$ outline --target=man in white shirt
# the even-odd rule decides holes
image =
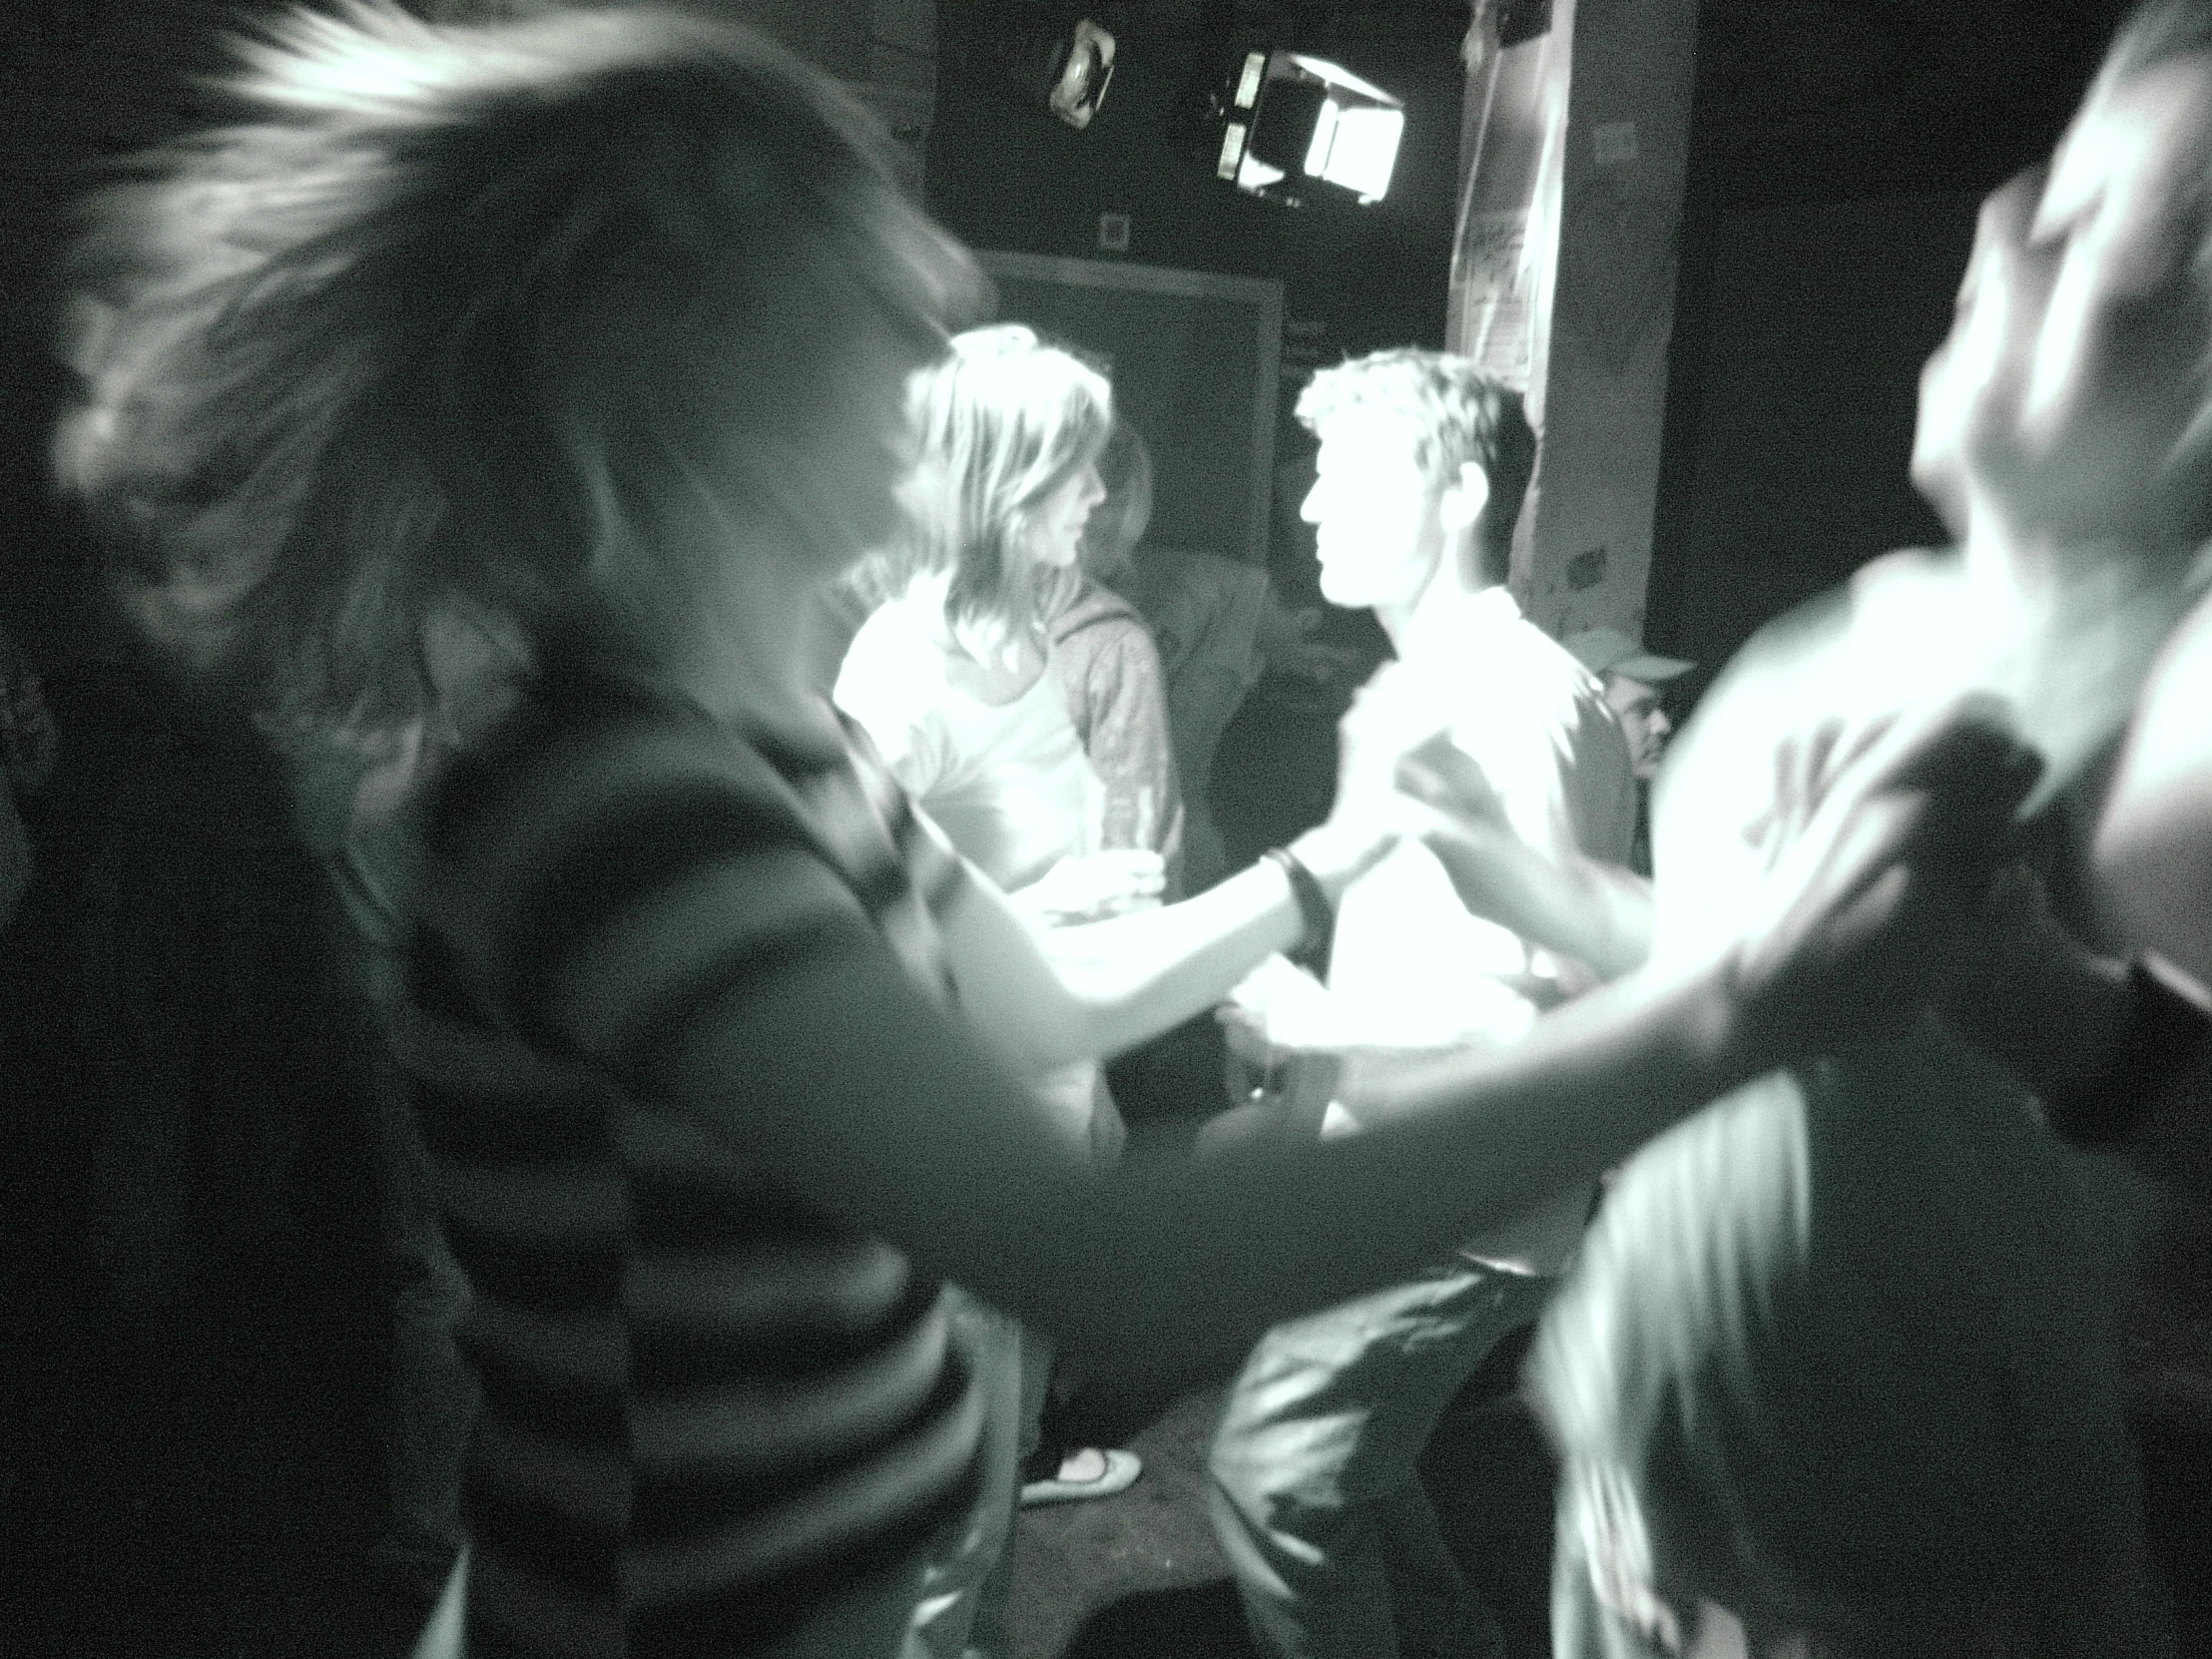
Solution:
[[[1624,864],[1635,826],[1635,781],[1626,742],[1594,675],[1523,618],[1502,578],[1535,447],[1518,399],[1456,356],[1396,348],[1322,371],[1299,399],[1298,415],[1321,439],[1317,482],[1302,511],[1317,528],[1323,594],[1338,605],[1373,608],[1397,653],[1364,692],[1354,725],[1399,740],[1436,730],[1488,780],[1503,827],[1548,864]],[[1487,1657],[1505,1652],[1495,1621],[1459,1578],[1415,1474],[1415,1459],[1444,1406],[1502,1338],[1532,1321],[1577,1241],[1591,1195],[1581,1188],[1536,1199],[1513,1228],[1468,1247],[1424,1278],[1271,1331],[1230,1389],[1210,1457],[1214,1519],[1262,1650],[1292,1659],[1393,1659],[1400,1651]],[[1239,992],[1231,1036],[1249,1051],[1258,1031],[1275,1059],[1301,1050],[1358,1051],[1362,1066],[1416,1064],[1446,1050],[1516,1041],[1541,1012],[1601,977],[1607,966],[1567,958],[1469,910],[1434,851],[1409,839],[1348,890],[1339,909],[1326,989],[1277,962]],[[1348,773],[1358,772],[1361,752],[1399,754],[1402,740],[1351,745]],[[1358,1123],[1332,1102],[1320,1132],[1349,1133]]]

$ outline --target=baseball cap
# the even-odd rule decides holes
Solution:
[[[1662,683],[1684,674],[1696,666],[1693,662],[1662,657],[1646,651],[1641,645],[1617,629],[1598,626],[1567,636],[1562,645],[1595,674],[1613,673],[1646,683]]]

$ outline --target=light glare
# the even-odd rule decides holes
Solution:
[[[1235,182],[1241,189],[1256,193],[1282,181],[1286,176],[1283,170],[1271,165],[1248,153],[1244,158],[1237,172]]]
[[[1337,112],[1333,120],[1327,114],[1317,128],[1317,149],[1324,130],[1332,134],[1319,175],[1358,194],[1364,201],[1380,200],[1387,191],[1405,122],[1401,108],[1347,107],[1338,112],[1333,100],[1324,110]],[[1307,171],[1315,172],[1310,156]]]
[[[1236,179],[1238,175],[1238,165],[1243,156],[1248,129],[1243,123],[1232,123],[1226,129],[1217,167],[1218,177],[1225,179]]]
[[[1313,134],[1303,166],[1305,173],[1311,177],[1331,178],[1330,167],[1332,148],[1338,130],[1340,111],[1334,100],[1324,100],[1317,115]]]
[[[1253,107],[1258,97],[1267,62],[1266,53],[1254,52],[1247,55],[1234,101],[1236,108],[1248,110]]]

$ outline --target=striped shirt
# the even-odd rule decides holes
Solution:
[[[439,1164],[450,1239],[475,1293],[459,1337],[485,1390],[463,1487],[472,1550],[467,1637],[472,1656],[738,1654],[768,1645],[858,1573],[905,1558],[972,1497],[980,1402],[949,1337],[939,1290],[892,1248],[806,1204],[754,1163],[726,1126],[655,1101],[655,1062],[712,1008],[727,1011],[799,967],[893,953],[936,996],[947,984],[921,891],[950,885],[955,867],[877,766],[847,753],[775,753],[621,678],[574,666],[547,675],[496,730],[448,767],[425,801],[423,898],[394,1045],[416,1084],[427,1143]],[[789,1054],[766,1052],[732,1090],[778,1089]],[[820,1012],[830,1052],[868,1011],[849,1003]]]

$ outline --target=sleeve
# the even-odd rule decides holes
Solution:
[[[1828,663],[1841,648],[1851,615],[1848,594],[1836,590],[1763,627],[1732,659],[1671,743],[1653,793],[1651,824],[1657,915],[1654,954],[1672,959],[1696,954],[1733,923],[1740,897],[1762,876],[1765,864],[1744,831],[1774,802],[1774,754],[1781,739],[1823,712]]]
[[[424,915],[445,963],[491,1020],[546,1054],[588,1060],[641,1096],[690,1104],[817,1199],[836,1209],[838,1172],[886,1111],[1030,1110],[1027,1098],[940,1007],[867,914],[852,888],[813,845],[764,761],[754,776],[733,775],[726,743],[663,731],[620,730],[531,747],[468,781],[434,818]]]
[[[1452,740],[1481,766],[1501,798],[1508,822],[1521,839],[1548,859],[1565,864],[1578,855],[1625,866],[1632,852],[1637,789],[1626,739],[1593,679],[1547,639],[1539,637],[1503,644],[1496,661],[1479,669],[1478,717],[1455,723]],[[1503,718],[1493,710],[1515,711]]]
[[[861,724],[886,768],[906,792],[918,799],[930,796],[942,782],[949,767],[950,753],[940,713],[930,692],[936,666],[919,657],[924,648],[905,637],[890,606],[881,607],[855,634],[836,679],[832,696],[835,706]]]
[[[1132,619],[1111,629],[1111,639],[1093,654],[1081,679],[1090,722],[1085,737],[1087,755],[1108,790],[1106,832],[1109,845],[1145,845],[1170,856],[1179,850],[1182,806],[1162,668],[1157,650],[1141,624]]]

